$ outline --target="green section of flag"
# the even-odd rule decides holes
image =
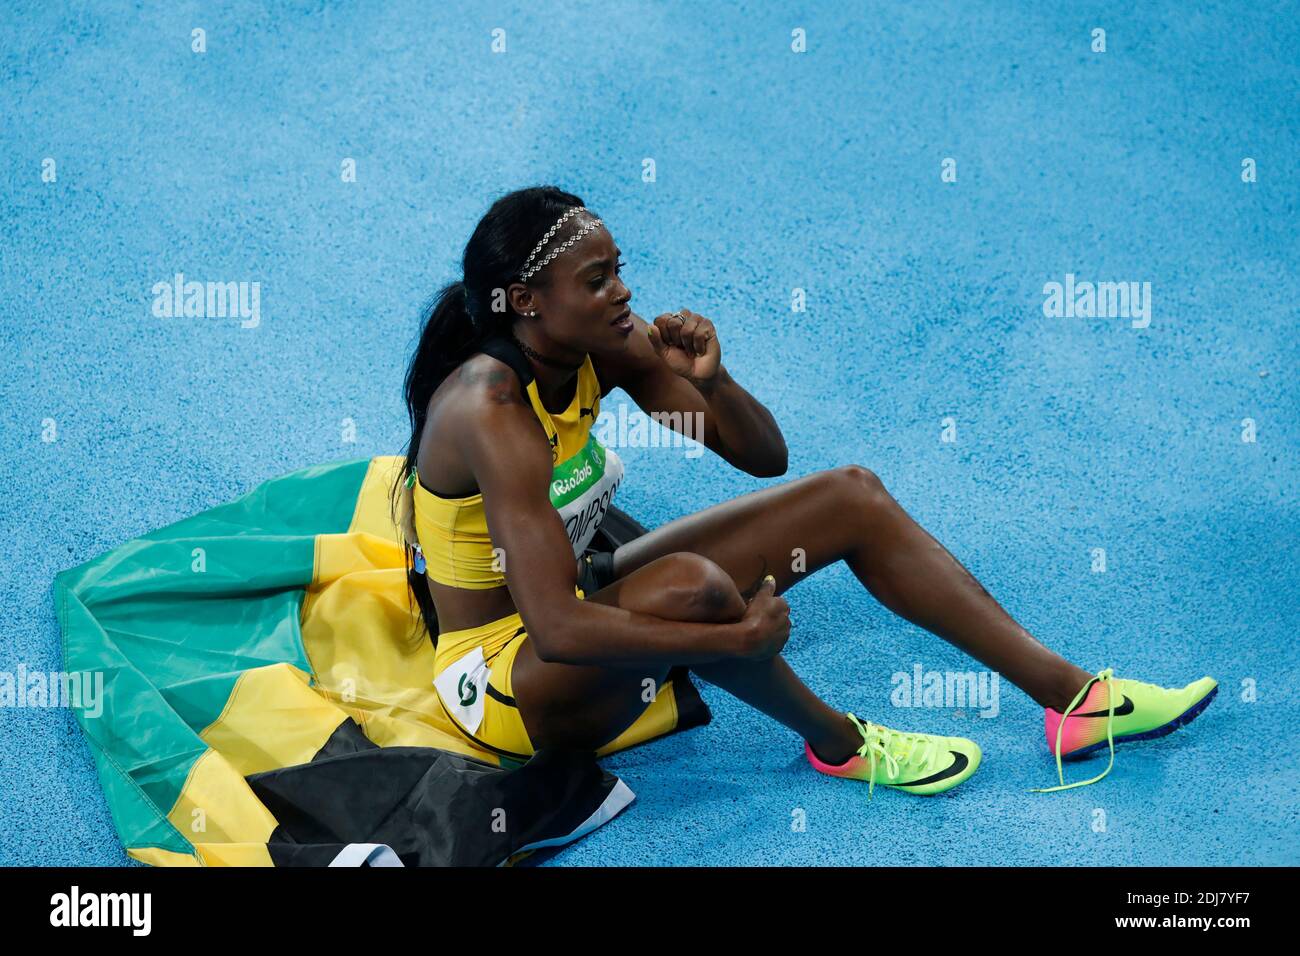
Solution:
[[[251,668],[287,661],[310,673],[301,638],[299,615],[303,593],[314,577],[315,535],[347,532],[370,460],[363,459],[309,467],[263,483],[243,497],[133,540],[56,577],[54,587],[66,672],[101,672],[104,690],[99,705],[77,709],[77,716],[89,740],[118,833],[126,848],[151,846],[190,853],[190,842],[166,821],[195,762],[207,748],[198,734],[219,717],[240,674]]]

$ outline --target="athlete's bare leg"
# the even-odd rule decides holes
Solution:
[[[956,559],[907,515],[871,471],[852,465],[815,474],[743,496],[673,521],[619,548],[613,561],[618,580],[591,598],[675,620],[736,620],[766,573],[776,577],[778,593],[836,560],[844,560],[863,584],[884,606],[954,644],[1024,689],[1041,705],[1062,709],[1092,675],[1048,650],[1012,619]],[[616,669],[542,663],[526,641],[515,661],[514,686],[527,729],[538,747],[544,742],[600,746],[629,726],[646,706],[641,696],[645,677],[661,682],[668,669],[649,675]],[[779,656],[763,662],[736,660],[691,669],[781,722],[808,740],[823,759],[838,762],[856,750],[861,740],[844,717],[814,696]],[[802,549],[802,570],[794,570],[795,549]],[[691,554],[708,560],[692,568]]]
[[[1041,705],[1064,709],[1092,675],[1047,649],[1011,617],[949,552],[924,530],[894,500],[873,472],[848,464],[745,495],[673,521],[617,549],[614,570],[621,577],[667,553],[690,552],[706,556],[726,571],[746,596],[754,594],[764,574],[775,575],[778,594],[833,561],[844,560],[860,581],[885,607],[952,643],[1020,687]],[[793,570],[797,549],[802,549],[804,571]]]
[[[646,709],[646,680],[654,693],[666,678],[669,666],[653,670],[550,663],[538,659],[529,641],[524,642],[516,656],[511,684],[533,747],[562,746],[597,749],[623,732]],[[586,598],[671,620],[718,623],[741,619],[746,604],[729,574],[708,559],[693,554],[673,554],[658,557]],[[811,743],[820,755],[846,757],[861,747],[861,737],[844,715],[825,704],[803,684],[780,655],[761,661],[741,659],[692,666],[691,671],[776,719]]]

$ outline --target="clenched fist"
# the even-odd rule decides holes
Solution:
[[[721,361],[720,345],[714,325],[709,319],[681,308],[678,312],[658,315],[648,329],[648,334],[655,351],[668,365],[673,372],[697,385],[707,385],[717,375]]]

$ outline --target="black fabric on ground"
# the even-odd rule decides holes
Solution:
[[[249,785],[279,823],[267,844],[275,865],[324,865],[349,843],[388,844],[406,866],[497,866],[527,844],[569,836],[603,804],[619,780],[601,769],[591,752],[542,751],[518,769],[507,769],[431,747],[376,747],[350,719],[332,737],[326,747],[335,746],[338,752],[306,764],[248,776]]]
[[[352,718],[344,718],[322,747],[312,758],[313,762],[328,757],[333,757],[377,748],[377,745],[367,738],[359,725]]]

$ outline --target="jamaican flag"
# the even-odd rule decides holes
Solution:
[[[408,597],[403,546],[390,514],[388,495],[402,458],[382,456],[310,467],[265,482],[241,498],[138,538],[57,576],[54,587],[66,671],[103,688],[97,699],[73,705],[92,750],[117,833],[131,858],[156,865],[499,865],[516,861],[538,847],[564,844],[607,822],[634,799],[629,787],[597,764],[595,757],[707,721],[709,712],[680,668],[638,722],[596,754],[543,750],[521,765],[476,747],[457,732],[433,687],[434,652]]]

